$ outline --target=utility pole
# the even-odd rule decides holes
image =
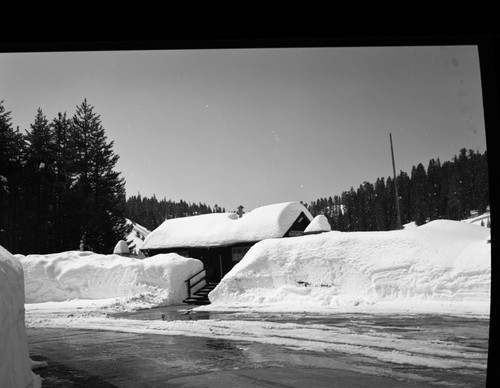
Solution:
[[[392,161],[394,180],[395,194],[395,198],[397,223],[396,225],[397,229],[402,229],[400,214],[399,202],[399,198],[396,178],[396,171],[395,164],[393,146],[392,139],[392,135],[390,132],[390,141],[391,151]]]

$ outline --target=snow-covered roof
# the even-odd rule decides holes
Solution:
[[[317,215],[306,228],[304,231],[304,234],[311,233],[322,232],[326,232],[331,231],[331,227],[326,216],[322,215]]]
[[[309,211],[299,202],[286,202],[259,207],[245,214],[240,219],[236,213],[216,213],[166,220],[146,237],[142,249],[178,248],[183,247],[203,247],[224,246],[244,242],[255,242],[270,238],[279,238],[283,237],[300,215],[303,212],[310,222],[313,218]]]
[[[129,250],[132,254],[140,256],[140,250],[142,247],[144,238],[151,232],[148,229],[128,219],[127,220],[127,224],[132,225],[132,229],[128,235],[125,239],[130,245],[130,249]]]
[[[144,227],[144,226],[137,224],[139,223],[134,222],[129,219],[126,219],[127,223],[127,224],[132,225],[132,233],[136,234],[137,233],[144,237],[146,237],[151,231]]]

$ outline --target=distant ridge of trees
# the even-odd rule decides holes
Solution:
[[[0,100],[0,245],[14,253],[48,253],[82,249],[103,253],[111,253],[115,245],[130,229],[123,215],[125,202],[125,181],[115,169],[119,156],[113,153],[113,141],[108,142],[99,116],[85,99],[76,109],[75,114],[71,117],[61,112],[50,122],[39,108],[29,129],[23,133],[13,127],[10,114]]]
[[[489,205],[489,190],[487,152],[481,153],[463,148],[449,161],[441,163],[439,159],[431,159],[426,169],[422,163],[413,167],[410,175],[401,170],[396,179],[399,197],[401,218],[402,225],[413,221],[419,226],[429,221],[441,218],[445,219],[458,220],[469,218],[471,211],[477,210],[479,214],[483,213]],[[385,179],[380,177],[373,183],[364,181],[357,189],[353,187],[339,195],[327,198],[320,198],[305,205],[313,216],[321,214],[326,216],[334,230],[345,231],[383,231],[396,229],[395,193],[393,180],[390,176]]]
[[[125,217],[145,227],[150,230],[154,230],[167,219],[184,217],[204,214],[225,212],[225,209],[220,207],[216,204],[213,208],[203,203],[195,203],[187,202],[181,199],[179,202],[165,199],[158,200],[154,194],[151,198],[144,197],[140,194],[131,196],[127,199],[125,207]]]
[[[449,161],[442,163],[439,158],[430,160],[426,169],[422,163],[412,167],[411,175],[400,170],[397,180],[402,225],[414,221],[418,226],[434,219],[445,219],[458,220],[468,218],[472,210],[477,210],[481,215],[489,205],[488,173],[487,152],[481,153],[463,148]],[[307,204],[303,203],[313,216],[322,214],[326,216],[333,230],[346,231],[384,231],[396,229],[395,199],[393,177],[377,178],[374,183],[364,182],[356,189],[352,187],[338,195],[318,199]],[[127,198],[125,216],[150,230],[154,230],[164,221],[168,219],[218,212],[227,211],[217,205],[212,208],[203,203],[189,203],[183,200],[176,202],[165,198],[158,200],[154,194],[150,199],[139,194]]]

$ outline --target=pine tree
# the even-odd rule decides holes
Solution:
[[[19,252],[22,245],[22,228],[20,225],[23,210],[22,203],[23,187],[22,189],[23,158],[25,145],[24,138],[18,128],[14,130],[11,123],[11,112],[5,110],[2,99],[0,102],[0,245],[13,252]]]
[[[465,148],[462,148],[459,153],[458,157],[455,158],[455,165],[458,182],[458,193],[461,209],[458,219],[462,219],[468,217],[473,207],[472,202],[474,194],[472,180],[473,180],[470,160],[470,156]]]
[[[470,166],[473,191],[472,202],[471,206],[473,210],[478,210],[479,214],[484,213],[489,202],[488,172],[487,154],[486,152],[482,155],[478,152],[474,153],[471,149],[470,152],[470,158],[471,168]]]
[[[489,174],[488,163],[488,156],[486,150],[483,155],[478,156],[477,161],[478,165],[478,169],[476,173],[478,190],[477,188],[478,209],[481,213],[485,212],[487,207],[490,203],[489,194],[489,175],[494,180],[493,173]]]
[[[394,183],[392,177],[388,176],[386,186],[386,208],[387,230],[393,230],[397,229],[397,220],[395,200],[395,188]],[[400,200],[400,208],[402,212],[403,207]],[[401,221],[403,224],[403,218],[401,214]]]
[[[10,114],[12,113],[6,111],[2,100],[0,103],[0,245],[10,249],[7,239],[7,226],[9,221],[8,216],[8,205],[7,205],[9,198],[9,181],[8,176],[10,172],[12,153],[12,141],[13,133]]]
[[[66,113],[58,113],[58,117],[54,118],[51,124],[52,142],[51,148],[54,161],[54,179],[53,183],[54,199],[54,215],[53,226],[55,238],[53,251],[64,251],[74,249],[77,245],[81,236],[77,218],[72,216],[78,203],[72,201],[71,187],[72,181],[72,172],[71,174],[72,163],[75,158],[73,149],[70,146],[69,134],[70,130],[70,121],[67,117]]]
[[[376,230],[376,222],[374,210],[375,206],[375,193],[374,186],[370,183],[365,181],[357,190],[357,196],[359,213],[358,224],[356,229],[363,231],[372,231]]]
[[[342,202],[345,207],[345,212],[346,216],[344,220],[345,224],[346,231],[353,231],[360,230],[360,217],[359,204],[356,192],[352,186],[351,189],[342,193]]]
[[[413,213],[415,216],[415,221],[417,225],[421,225],[425,223],[428,215],[427,188],[427,175],[424,166],[420,162],[417,167],[413,167],[411,175],[412,187],[411,186],[412,194],[412,203]]]
[[[410,177],[406,172],[400,171],[400,172],[396,179],[398,190],[400,210],[401,223],[403,225],[410,222],[415,220],[414,213],[413,200],[412,181]],[[395,196],[394,191],[390,199],[394,204],[395,200]],[[396,228],[396,219],[394,218],[394,228],[390,228],[392,229]],[[394,217],[396,216],[395,203],[394,205]]]
[[[376,225],[376,230],[383,231],[388,230],[390,221],[387,210],[388,201],[387,196],[387,191],[384,178],[377,178],[374,189],[375,191],[375,196],[374,213]]]
[[[54,238],[52,225],[53,213],[53,192],[54,162],[52,150],[53,141],[52,134],[48,121],[40,108],[39,108],[35,117],[34,123],[30,125],[31,131],[27,132],[25,136],[27,144],[25,162],[26,160],[26,176],[25,188],[27,191],[25,202],[25,206],[28,210],[24,237],[27,248],[31,253],[49,253],[52,249],[52,242]]]
[[[111,252],[116,243],[125,236],[130,228],[127,224],[123,214],[125,209],[125,182],[114,169],[119,158],[113,151],[113,141],[107,143],[107,138],[99,116],[94,112],[94,108],[85,99],[76,112],[71,121],[70,130],[70,145],[75,153],[75,159],[73,165],[74,194],[79,201],[81,211],[79,215],[82,235],[91,249],[97,252],[107,253]]]
[[[428,166],[427,171],[427,183],[428,205],[429,216],[430,220],[433,220],[439,218],[439,198],[441,197],[440,174],[440,162],[438,157],[437,162],[435,159],[431,159]]]
[[[346,229],[344,218],[344,211],[345,211],[341,196],[335,194],[334,199],[334,214],[336,218],[335,221],[335,230],[343,231],[347,230]],[[333,230],[333,226],[332,224],[332,228]]]

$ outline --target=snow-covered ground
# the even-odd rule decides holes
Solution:
[[[490,306],[491,258],[490,229],[473,224],[446,220],[436,220],[422,226],[387,232],[344,232],[332,231],[320,234],[282,239],[268,239],[254,245],[245,256],[224,278],[219,285],[209,296],[212,304],[198,310],[318,311],[335,313],[348,312],[401,312],[469,314],[488,315]],[[202,268],[202,262],[174,254],[158,255],[142,260],[114,255],[101,255],[88,252],[73,251],[47,255],[16,255],[24,267],[26,303],[90,300],[117,298],[115,304],[129,310],[180,303],[188,294],[184,281]]]
[[[232,319],[186,320],[138,320],[113,317],[113,313],[179,303],[186,294],[173,296],[172,287],[185,290],[184,280],[201,269],[200,261],[173,255],[160,255],[141,260],[112,255],[98,255],[88,252],[68,252],[50,255],[17,256],[24,268],[26,291],[26,326],[31,327],[66,327],[168,335],[198,336],[260,342],[313,351],[336,351],[375,358],[393,363],[405,363],[418,366],[438,365],[443,368],[463,368],[486,369],[484,350],[475,352],[455,344],[419,337],[403,338],[393,332],[359,331],[357,327],[341,327],[292,321],[286,322],[240,319],[235,314],[274,312],[291,313],[302,316],[319,313],[328,316],[356,313],[383,316],[414,316],[418,314],[488,319],[490,306],[491,258],[490,229],[473,224],[455,221],[437,220],[422,226],[387,232],[328,232],[320,234],[282,239],[269,239],[254,245],[210,295],[212,305],[196,307],[191,314],[213,311],[232,311]]]
[[[318,235],[287,239],[269,239],[254,245],[245,256],[224,278],[219,285],[209,296],[212,304],[199,309],[217,310],[244,309],[271,311],[385,312],[459,313],[488,314],[490,305],[491,263],[490,229],[471,224],[445,220],[437,220],[419,227],[387,232],[329,232]]]
[[[349,312],[431,313],[488,315],[490,306],[491,258],[490,229],[467,223],[445,220],[436,220],[422,226],[387,232],[343,232],[333,231],[315,235],[281,239],[268,239],[254,245],[245,256],[224,278],[216,289],[209,294],[212,305],[197,308],[198,310],[311,311],[336,313]],[[26,302],[31,303],[94,300],[117,298],[115,304],[126,310],[131,310],[180,303],[187,296],[184,280],[202,268],[200,260],[185,258],[175,254],[159,255],[142,260],[114,255],[100,255],[89,252],[74,251],[48,255],[16,255],[23,265],[25,276]]]

